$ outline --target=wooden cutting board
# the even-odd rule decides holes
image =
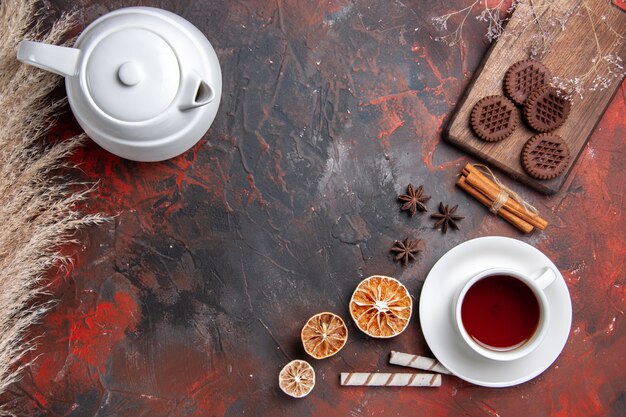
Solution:
[[[564,174],[552,180],[537,180],[527,175],[520,164],[520,152],[525,142],[535,133],[523,121],[521,109],[518,113],[521,122],[510,137],[500,142],[490,143],[480,140],[472,131],[469,122],[471,109],[478,100],[485,96],[503,93],[502,82],[506,70],[514,63],[529,57],[530,46],[537,32],[532,25],[532,14],[521,12],[517,9],[506,26],[505,33],[489,50],[464,95],[460,100],[444,132],[444,139],[523,183],[545,194],[554,194],[560,189],[620,84],[621,80],[614,80],[610,86],[602,91],[584,91],[582,99],[575,95],[569,119],[556,132],[568,143],[572,158]],[[567,9],[580,8],[568,20],[564,31],[554,31],[547,40],[549,48],[541,60],[550,70],[553,76],[569,79],[585,74],[592,66],[592,60],[596,55],[596,45],[585,3],[596,22],[596,31],[600,45],[604,47],[602,56],[611,54],[621,57],[626,67],[626,41],[616,45],[608,27],[597,20],[601,16],[605,16],[604,22],[622,36],[626,36],[626,13],[613,4],[603,0],[552,0],[555,7]],[[546,13],[537,15],[539,19],[547,19]],[[508,37],[506,33],[518,35]]]

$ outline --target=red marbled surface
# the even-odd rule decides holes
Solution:
[[[215,415],[322,416],[436,415],[447,416],[623,416],[626,412],[625,247],[626,87],[622,86],[559,195],[545,197],[512,185],[538,207],[551,224],[545,232],[524,237],[452,185],[468,158],[440,140],[442,126],[487,48],[484,24],[470,18],[465,25],[465,46],[449,47],[435,40],[430,18],[462,6],[467,2],[407,1],[181,0],[141,2],[175,11],[201,28],[215,46],[223,67],[224,93],[218,118],[204,140],[186,154],[164,163],[142,164],[120,160],[90,143],[72,158],[82,164],[78,177],[100,183],[84,210],[116,215],[111,223],[82,232],[72,271],[51,274],[53,294],[60,302],[32,333],[43,336],[24,377],[1,399],[20,415],[83,416],[211,416]],[[325,309],[349,318],[346,303],[361,278],[376,273],[394,276],[406,284],[417,300],[427,271],[448,249],[468,239],[489,235],[513,236],[536,246],[554,260],[564,274],[572,296],[574,314],[571,335],[560,358],[540,377],[514,388],[491,389],[474,386],[454,377],[445,377],[441,389],[367,389],[339,387],[340,371],[393,371],[386,363],[390,349],[428,355],[416,313],[403,335],[384,341],[366,338],[347,320],[351,338],[337,356],[313,363],[319,381],[307,399],[293,400],[279,392],[276,374],[288,360],[307,357],[299,342],[300,328],[309,316]],[[410,218],[399,212],[396,197],[410,182],[426,185],[432,209],[440,201],[457,204],[466,216],[460,231],[441,235],[425,215]],[[418,263],[405,268],[393,263],[387,251],[395,239],[416,236],[426,241]],[[112,9],[140,2],[127,1],[52,1],[53,6],[64,10],[77,3],[84,9],[84,24]],[[80,131],[68,114],[50,135],[61,138]]]

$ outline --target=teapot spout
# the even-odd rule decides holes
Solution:
[[[191,71],[184,78],[181,95],[181,102],[178,107],[182,110],[188,110],[206,105],[212,101],[215,97],[215,93],[213,89],[197,72]]]
[[[80,51],[79,49],[59,46],[29,41],[22,41],[19,45],[17,59],[21,62],[26,63],[62,76],[72,76],[76,75]]]

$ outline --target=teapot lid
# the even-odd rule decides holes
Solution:
[[[109,33],[92,43],[86,51],[85,62],[85,77],[88,93],[95,105],[108,115],[116,119],[127,122],[140,122],[156,117],[170,106],[179,89],[181,74],[177,56],[167,41],[150,29],[138,27],[127,27]]]

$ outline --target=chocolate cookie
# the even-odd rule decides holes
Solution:
[[[565,98],[563,93],[548,85],[545,85],[532,92],[524,104],[524,114],[526,122],[534,129],[540,132],[549,132],[559,127],[564,123],[568,116],[571,108],[571,102]]]
[[[471,126],[477,136],[486,141],[490,142],[494,142],[502,140],[510,136],[517,126],[518,122],[515,105],[507,97],[496,95],[485,97],[478,101],[473,108],[471,112],[470,119]]]
[[[505,74],[503,84],[505,95],[519,105],[525,104],[524,103],[534,90],[548,83],[551,78],[549,70],[539,61],[527,59],[517,62],[510,67]]]
[[[524,169],[533,178],[544,180],[555,178],[564,172],[570,161],[570,154],[568,146],[560,136],[552,133],[542,133],[532,137],[527,141],[522,150],[521,157],[521,161]]]

